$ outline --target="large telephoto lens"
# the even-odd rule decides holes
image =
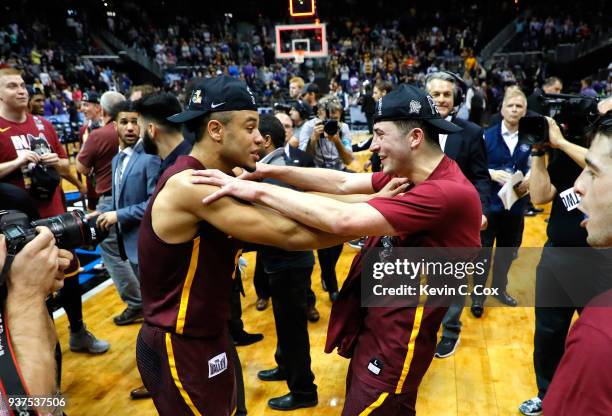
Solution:
[[[57,246],[64,249],[74,249],[91,243],[92,239],[91,231],[85,219],[84,213],[78,210],[74,210],[57,216],[35,221],[30,224],[34,227],[39,226],[44,226],[48,227],[56,238]]]

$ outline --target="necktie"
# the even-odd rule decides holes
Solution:
[[[122,182],[123,168],[123,164],[124,160],[127,155],[126,153],[120,151],[119,156],[117,163],[117,166],[115,180],[115,203],[117,208],[119,208],[118,206],[120,190],[121,180]]]

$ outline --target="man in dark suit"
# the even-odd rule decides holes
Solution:
[[[119,153],[112,159],[112,207],[110,211],[104,212],[99,216],[97,222],[100,227],[107,229],[113,226],[117,226],[118,244],[118,249],[124,259],[128,259],[135,274],[129,275],[112,276],[115,284],[120,294],[129,292],[132,302],[117,319],[123,322],[133,322],[138,319],[142,318],[142,304],[138,274],[138,253],[137,246],[139,226],[150,197],[154,190],[160,171],[160,158],[146,153],[140,140],[140,133],[138,123],[138,114],[130,101],[122,101],[114,109],[116,130],[119,140]]]
[[[439,134],[440,145],[445,154],[456,161],[464,175],[475,187],[479,194],[483,211],[481,229],[486,229],[490,195],[490,177],[488,170],[487,155],[483,136],[484,132],[481,127],[471,122],[457,118],[453,113],[454,108],[461,104],[455,101],[458,87],[456,78],[445,72],[432,73],[427,79],[426,84],[427,92],[431,95],[442,117],[461,127],[462,131],[449,134]],[[465,305],[465,297],[460,297],[450,307],[443,320],[443,331],[442,338],[437,346],[435,356],[439,358],[448,357],[454,353],[459,342],[461,327],[460,317]]]
[[[310,348],[307,321],[306,307],[311,275],[314,264],[314,256],[312,251],[299,251],[291,252],[268,246],[260,246],[258,250],[258,266],[263,266],[263,276],[268,279],[277,334],[277,347],[275,355],[278,367],[258,372],[258,378],[263,381],[286,380],[290,391],[287,395],[270,399],[268,404],[271,408],[279,410],[291,410],[300,407],[309,407],[317,404],[317,387],[314,383],[314,375],[311,370]],[[283,124],[276,117],[269,115],[261,115],[259,123],[259,129],[264,141],[260,148],[261,163],[286,166],[314,166],[312,158],[304,152],[285,143],[286,136]],[[285,186],[278,181],[266,180],[277,185]],[[285,115],[286,121],[290,122],[289,117]]]

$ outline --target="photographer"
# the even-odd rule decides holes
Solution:
[[[353,161],[352,144],[348,124],[340,122],[343,110],[342,106],[336,97],[328,95],[320,100],[318,107],[317,117],[307,122],[302,129],[299,137],[300,149],[313,156],[316,167],[343,171],[347,170],[346,165]],[[329,292],[330,299],[334,301],[338,294],[338,287],[335,267],[342,251],[343,245],[318,250],[317,254],[321,268],[321,277],[324,290]]]
[[[23,79],[19,70],[11,68],[0,69],[0,181],[14,185],[28,191],[35,203],[41,218],[47,218],[64,213],[65,209],[63,201],[60,176],[68,176],[70,172],[69,162],[65,151],[51,123],[41,117],[28,113],[28,93]],[[79,262],[75,257],[73,263],[65,270],[67,279],[58,299],[60,304],[66,311],[70,324],[70,349],[76,352],[103,353],[111,347],[107,342],[98,340],[85,328],[82,317],[81,291],[78,279]]]
[[[11,374],[8,370],[2,372],[1,383],[9,396],[24,393],[33,396],[43,396],[50,397],[57,394],[55,350],[57,338],[53,323],[48,313],[45,300],[48,295],[62,287],[64,276],[63,272],[70,264],[72,257],[71,252],[56,248],[54,235],[45,227],[37,227],[38,235],[19,252],[15,256],[5,277],[7,293],[6,299],[0,299],[0,326],[6,326],[6,330],[0,327],[0,334],[4,333],[12,348],[16,362],[11,362],[11,353],[0,354],[3,369],[12,368],[18,370]],[[0,235],[0,269],[4,269],[7,258],[7,249],[4,235]],[[51,408],[40,408],[39,411],[50,412]]]

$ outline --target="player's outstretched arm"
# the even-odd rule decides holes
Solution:
[[[253,173],[249,173],[242,176],[243,179],[261,179],[265,178],[276,179],[302,190],[307,191],[313,191],[334,194],[370,194],[374,192],[372,185],[372,173],[352,173],[329,169],[317,168],[309,168],[271,165],[257,163],[257,170]]]
[[[223,197],[208,205],[201,204],[202,199],[207,197],[219,188],[211,186],[191,184],[191,171],[185,171],[169,180],[164,189],[164,200],[176,201],[172,203],[179,215],[189,214],[194,217],[208,222],[225,233],[239,240],[278,247],[287,250],[303,250],[330,247],[355,238],[355,236],[341,235],[336,235],[311,228],[286,217],[271,209],[242,202],[230,197]]]
[[[210,170],[200,172],[197,183],[221,187],[202,201],[206,204],[214,204],[218,198],[229,195],[246,201],[264,205],[300,222],[314,228],[337,235],[351,236],[358,235],[395,235],[396,231],[379,211],[366,203],[348,203],[314,194],[299,192],[290,189],[269,184],[242,180],[228,176],[219,171]]]

